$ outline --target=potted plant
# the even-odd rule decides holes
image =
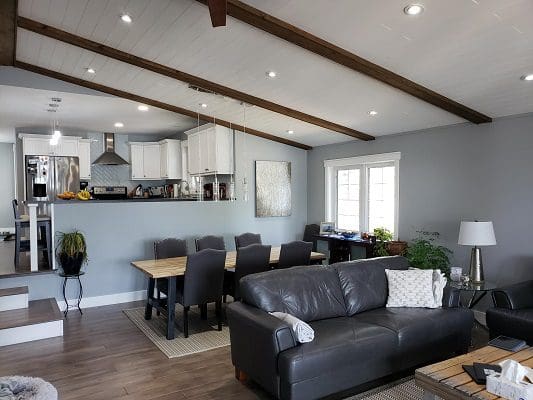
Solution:
[[[426,232],[418,232],[421,236],[414,240],[408,247],[405,254],[411,266],[416,268],[425,269],[439,269],[448,277],[450,273],[450,261],[449,257],[452,253],[452,251],[445,247],[434,243],[435,239],[439,236],[439,232],[434,232],[430,233]]]
[[[78,231],[75,231],[67,233],[60,232],[58,235],[58,242],[57,257],[65,275],[75,275],[79,274],[82,264],[87,261],[87,249],[84,235]]]
[[[379,256],[387,256],[389,255],[387,247],[389,241],[393,239],[392,233],[387,229],[382,227],[383,228],[374,228],[374,235],[376,239],[376,243],[374,247],[374,255]]]

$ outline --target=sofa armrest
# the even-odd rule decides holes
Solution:
[[[456,288],[447,285],[444,289],[442,304],[443,308],[453,308],[460,307],[460,290]]]
[[[293,332],[289,325],[283,321],[258,308],[239,302],[235,302],[227,305],[227,316],[230,333],[232,362],[235,367],[244,372],[252,379],[261,385],[275,396],[279,394],[278,368],[277,364],[278,356],[281,352],[297,345]]]
[[[514,310],[533,308],[533,280],[528,281],[497,289],[492,292],[492,297],[496,307]]]

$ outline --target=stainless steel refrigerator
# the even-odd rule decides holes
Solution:
[[[47,203],[57,200],[57,195],[66,191],[70,191],[76,193],[80,189],[79,166],[79,157],[63,156],[31,155],[25,155],[26,202],[39,202],[39,207],[38,211],[39,215],[49,215]]]

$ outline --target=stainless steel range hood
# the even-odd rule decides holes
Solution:
[[[115,152],[115,148],[114,133],[104,133],[104,153],[97,158],[92,164],[107,165],[125,165],[130,164],[117,154]]]

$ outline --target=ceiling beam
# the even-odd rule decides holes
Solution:
[[[0,0],[0,65],[11,66],[15,63],[16,45],[16,30],[18,7],[17,0]]]
[[[15,67],[63,81],[105,93],[128,100],[134,101],[138,103],[144,104],[193,118],[198,118],[203,121],[208,122],[215,122],[215,117],[204,114],[198,114],[197,112],[149,98],[96,83],[78,78],[31,64],[16,60]],[[312,149],[312,147],[301,143],[290,140],[247,127],[216,118],[216,123],[220,125],[252,135],[294,147],[306,150]]]
[[[226,24],[227,4],[227,0],[207,0],[207,4],[209,9],[212,25],[214,27],[225,26]]]
[[[373,63],[284,21],[248,5],[238,0],[227,0],[227,12],[230,16],[254,27],[262,30],[339,64],[366,75],[420,99],[437,107],[477,124],[491,122],[492,118],[431,90],[378,65]],[[196,0],[205,5],[207,0]]]
[[[138,67],[217,93],[250,104],[333,131],[366,141],[375,139],[373,136],[296,110],[216,83],[128,53],[41,23],[24,17],[18,16],[18,23],[19,27],[102,55]]]

